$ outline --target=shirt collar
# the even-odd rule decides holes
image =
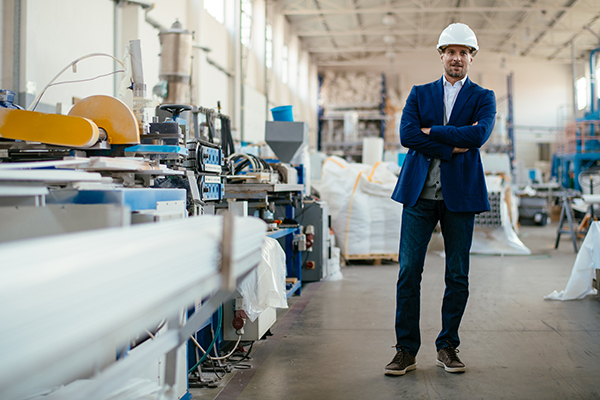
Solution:
[[[466,74],[464,78],[456,82],[455,85],[453,85],[449,82],[447,80],[444,74],[442,77],[444,86],[448,86],[450,87],[454,86],[457,87],[463,87],[465,82],[467,78]]]

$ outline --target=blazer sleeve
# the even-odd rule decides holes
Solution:
[[[403,146],[428,156],[445,160],[450,160],[455,146],[435,141],[430,140],[429,136],[425,134],[421,131],[421,122],[418,97],[417,91],[417,87],[414,85],[408,97],[401,117],[400,134],[400,141]]]
[[[429,139],[435,142],[461,148],[480,148],[489,138],[495,125],[496,103],[494,92],[490,90],[485,90],[485,93],[478,105],[478,109],[475,113],[473,123],[477,122],[477,125],[469,125],[460,127],[450,126],[433,126],[430,132]]]

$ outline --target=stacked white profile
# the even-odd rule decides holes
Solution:
[[[139,225],[127,228],[109,229],[14,242],[0,246],[0,318],[2,329],[0,375],[0,398],[22,399],[50,388],[82,378],[92,377],[114,361],[116,349],[122,348],[135,336],[158,325],[162,319],[177,320],[182,310],[222,288],[221,261],[222,233],[222,216],[203,216],[157,224]],[[261,261],[261,249],[267,226],[257,218],[234,218],[231,260],[233,274],[238,281]],[[177,331],[171,340],[177,343]],[[172,350],[166,340],[166,351]]]

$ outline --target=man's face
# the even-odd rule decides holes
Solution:
[[[460,45],[450,45],[441,53],[441,60],[443,64],[445,73],[447,78],[455,78],[451,80],[459,80],[465,77],[471,64],[472,64],[473,58],[468,47]]]

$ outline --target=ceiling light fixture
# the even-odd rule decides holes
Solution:
[[[382,24],[386,26],[389,26],[394,25],[397,23],[397,19],[396,18],[392,13],[389,12],[383,16],[382,20]]]
[[[384,35],[383,38],[383,42],[387,44],[392,44],[396,42],[396,36],[392,35]]]

